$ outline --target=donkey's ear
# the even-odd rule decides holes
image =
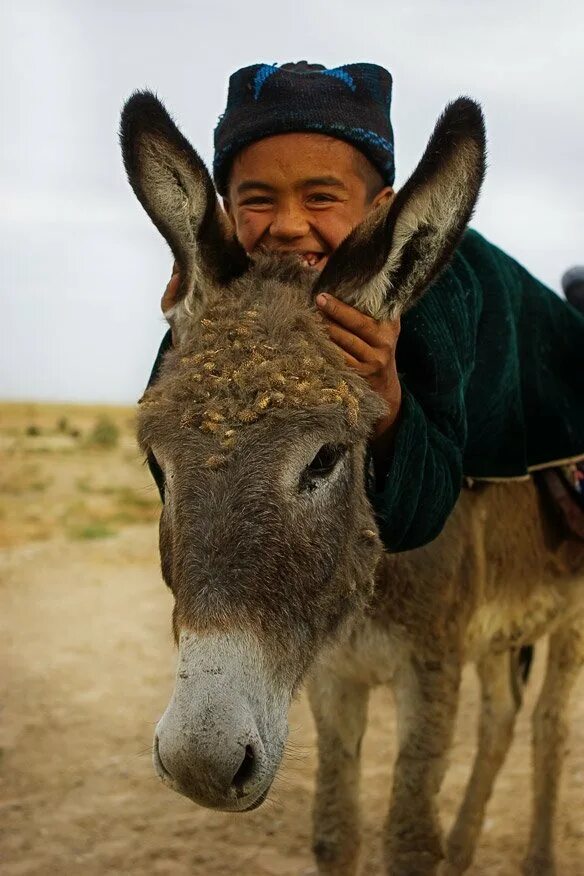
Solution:
[[[222,284],[246,270],[248,258],[228,227],[218,203],[215,189],[204,163],[174,123],[162,104],[151,92],[135,92],[126,103],[121,114],[120,139],[125,167],[131,186],[145,210],[169,244],[181,275],[181,286],[176,300],[189,302],[191,312],[208,284]]]
[[[485,170],[485,132],[481,108],[468,98],[460,98],[447,107],[437,124],[421,161],[408,181],[391,202],[378,208],[346,238],[327,263],[314,288],[314,293],[327,291],[378,319],[394,318],[410,307],[423,293],[451,257],[470,218],[478,197]]]

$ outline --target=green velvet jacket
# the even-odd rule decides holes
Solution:
[[[584,457],[584,317],[529,274],[524,268],[473,230],[468,229],[450,264],[415,307],[404,316],[396,355],[403,396],[390,467],[370,491],[382,538],[388,550],[408,550],[427,543],[438,535],[457,500],[464,478],[491,480],[525,478],[531,471]]]
[[[533,277],[524,268],[473,230],[467,230],[450,264],[412,310],[404,316],[396,353],[403,398],[392,454],[385,472],[369,478],[369,494],[386,549],[401,552],[428,543],[440,533],[458,497],[465,478],[492,480],[526,478],[531,471],[584,457],[584,317]],[[156,380],[163,355],[172,343],[169,331],[162,342],[148,385]]]

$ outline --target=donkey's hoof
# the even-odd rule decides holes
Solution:
[[[524,876],[556,876],[556,869],[553,859],[546,855],[536,855],[527,855],[523,863],[522,870]]]
[[[438,876],[460,876],[464,873],[467,868],[466,867],[462,867],[455,863],[451,861],[444,861],[439,867],[438,872]]]
[[[450,840],[447,846],[447,858],[443,863],[439,872],[439,876],[460,876],[466,872],[471,865],[475,848],[464,848],[460,845],[456,845]]]
[[[435,856],[428,853],[421,852],[398,856],[389,861],[387,869],[388,876],[439,876],[442,872],[443,861],[437,860]]]
[[[313,844],[313,851],[316,860],[319,876],[357,876],[359,869],[359,844],[342,849],[336,842],[320,839]]]

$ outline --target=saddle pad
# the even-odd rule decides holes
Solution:
[[[538,472],[535,478],[535,482],[548,503],[552,505],[564,528],[566,537],[584,541],[584,463],[580,463],[549,469]]]

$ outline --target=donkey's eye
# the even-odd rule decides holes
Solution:
[[[345,445],[335,444],[325,444],[320,449],[311,462],[304,470],[300,478],[300,482],[299,486],[301,491],[312,491],[324,480],[332,473],[340,459],[345,455],[347,448]]]
[[[162,502],[164,502],[165,482],[165,478],[164,473],[151,449],[147,451],[146,461],[150,471],[159,491]]]

